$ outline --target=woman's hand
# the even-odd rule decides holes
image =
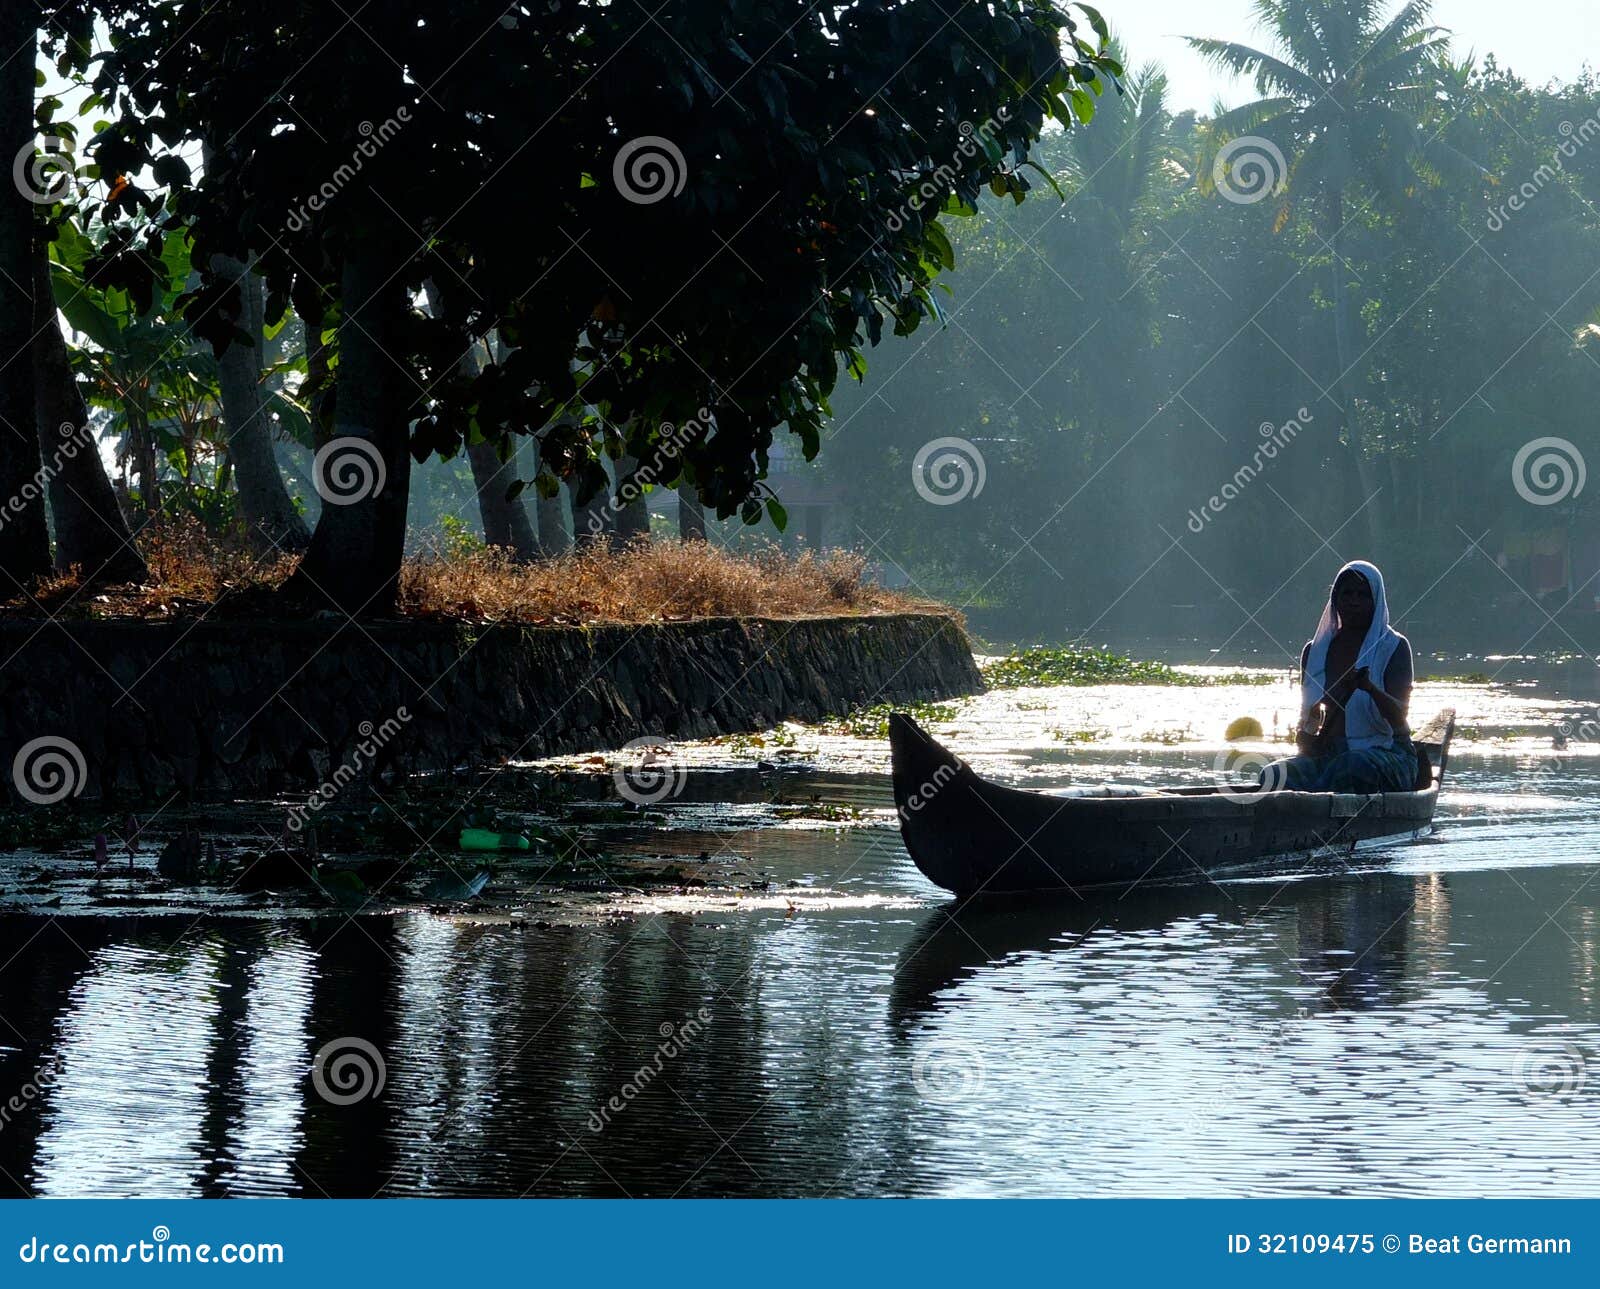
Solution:
[[[1376,687],[1371,680],[1368,668],[1362,667],[1354,670],[1351,677],[1352,692],[1357,690],[1373,695],[1377,692]]]

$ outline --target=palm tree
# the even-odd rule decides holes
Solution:
[[[1073,203],[1081,210],[1090,209],[1112,220],[1117,237],[1124,240],[1132,231],[1156,184],[1161,168],[1172,163],[1167,130],[1166,96],[1169,82],[1160,64],[1147,63],[1123,79],[1122,94],[1104,99],[1090,128],[1068,131],[1066,139],[1069,149],[1068,180],[1074,190]],[[1125,66],[1126,53],[1119,41],[1111,41],[1107,52]]]
[[[1255,0],[1255,13],[1274,38],[1276,53],[1229,41],[1188,37],[1189,43],[1224,71],[1252,77],[1260,99],[1219,114],[1210,122],[1197,176],[1202,192],[1215,188],[1218,153],[1231,141],[1252,136],[1268,141],[1286,160],[1286,173],[1272,176],[1281,201],[1275,227],[1285,226],[1300,195],[1317,196],[1316,229],[1332,256],[1334,342],[1337,371],[1332,390],[1341,410],[1345,449],[1339,455],[1347,515],[1371,497],[1350,368],[1356,364],[1348,274],[1342,252],[1353,188],[1357,181],[1381,200],[1397,202],[1419,182],[1436,183],[1439,166],[1463,160],[1426,136],[1423,129],[1445,84],[1442,65],[1449,37],[1430,23],[1430,0],[1410,0],[1385,21],[1383,0]],[[1362,510],[1358,531],[1373,539],[1371,508]]]

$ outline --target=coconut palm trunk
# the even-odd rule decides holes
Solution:
[[[1233,200],[1251,202],[1268,195],[1279,199],[1275,228],[1287,225],[1302,194],[1319,198],[1325,226],[1318,229],[1333,255],[1333,341],[1337,370],[1330,394],[1339,405],[1340,442],[1330,445],[1339,478],[1347,545],[1373,546],[1380,517],[1371,502],[1376,484],[1356,405],[1359,321],[1345,270],[1347,198],[1356,184],[1393,210],[1410,200],[1413,188],[1435,182],[1442,168],[1481,170],[1423,128],[1448,77],[1443,61],[1448,49],[1448,35],[1431,24],[1430,0],[1405,0],[1389,15],[1382,0],[1257,0],[1256,12],[1273,38],[1272,48],[1258,49],[1232,41],[1190,37],[1187,42],[1225,73],[1252,78],[1260,99],[1220,112],[1206,124],[1196,175],[1201,191],[1213,195],[1224,186]],[[1265,170],[1268,187],[1252,193],[1252,172],[1227,157],[1236,143],[1258,182]]]

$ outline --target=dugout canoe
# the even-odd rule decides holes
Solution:
[[[1454,726],[1454,711],[1448,708],[1413,737],[1431,767],[1426,788],[1371,795],[1260,790],[1250,782],[1164,789],[1108,788],[1051,793],[1015,789],[983,778],[902,712],[889,717],[893,789],[905,847],[921,872],[940,887],[961,895],[1126,886],[1147,881],[1203,880],[1215,872],[1279,856],[1352,849],[1359,843],[1424,835],[1431,827]]]

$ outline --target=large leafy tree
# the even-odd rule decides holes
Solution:
[[[1330,255],[1335,370],[1331,390],[1340,408],[1346,450],[1340,454],[1346,515],[1354,514],[1372,488],[1360,475],[1365,466],[1353,368],[1359,365],[1349,266],[1343,253],[1348,228],[1370,195],[1395,204],[1419,182],[1432,182],[1455,157],[1423,128],[1448,82],[1443,63],[1448,35],[1431,24],[1429,0],[1409,0],[1389,16],[1385,0],[1255,0],[1254,12],[1275,40],[1271,51],[1221,39],[1193,38],[1188,42],[1223,70],[1251,77],[1261,98],[1219,114],[1210,122],[1197,174],[1203,192],[1216,186],[1219,155],[1225,184],[1230,182],[1228,144],[1253,137],[1267,140],[1287,164],[1278,174],[1271,153],[1241,148],[1232,165],[1257,165],[1257,173],[1237,176],[1242,188],[1265,182],[1281,194],[1277,226],[1287,223],[1299,198],[1313,200],[1315,226]],[[1355,522],[1371,537],[1369,508]]]
[[[0,596],[10,597],[50,569],[50,554],[43,502],[33,484],[43,465],[35,425],[34,379],[30,356],[34,325],[34,204],[30,201],[26,183],[13,182],[10,175],[0,185],[0,292],[4,292],[4,307],[0,309]],[[7,163],[30,156],[33,140],[34,54],[39,11],[36,0],[11,0],[0,8],[0,56],[7,60],[0,72],[0,155]]]
[[[351,612],[382,610],[394,602],[410,459],[520,432],[538,438],[542,491],[566,477],[589,495],[605,484],[598,453],[661,464],[658,484],[684,479],[718,515],[783,513],[762,482],[774,433],[785,426],[814,455],[835,382],[886,329],[904,335],[938,312],[931,287],[953,256],[937,217],[950,202],[970,209],[984,189],[1019,200],[1029,189],[1030,152],[1046,120],[1086,120],[1116,67],[1098,14],[1034,0],[903,0],[838,8],[754,0],[651,11],[631,4],[396,1],[357,18],[312,0],[226,8],[193,0],[83,4],[105,15],[115,36],[96,73],[101,103],[115,119],[94,145],[103,172],[134,177],[101,214],[138,213],[191,227],[203,279],[187,305],[190,324],[222,347],[236,340],[237,283],[206,269],[216,255],[257,263],[266,280],[269,324],[293,303],[314,327],[337,325],[335,432],[358,445],[380,483],[351,504],[325,506],[296,586]],[[98,272],[133,289],[165,233],[161,229],[108,250]],[[459,360],[468,343],[495,329],[505,356],[470,376]],[[215,140],[212,166],[195,182],[175,149],[197,137]],[[430,277],[444,289],[444,316],[426,317],[415,303]]]

